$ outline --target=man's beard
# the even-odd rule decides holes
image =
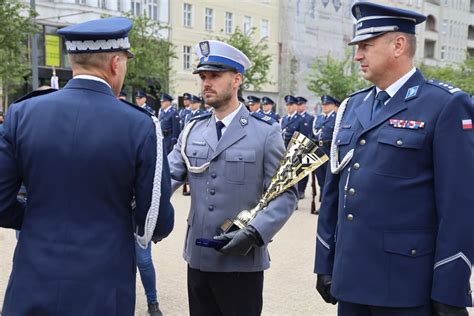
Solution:
[[[233,95],[232,92],[231,85],[229,82],[228,88],[220,94],[215,93],[215,95],[212,100],[205,97],[205,92],[203,93],[205,101],[205,103],[211,106],[215,109],[219,109],[220,108],[224,105],[229,103],[232,99]]]

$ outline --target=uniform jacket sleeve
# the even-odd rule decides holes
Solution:
[[[157,160],[156,132],[154,126],[150,126],[150,128],[139,152],[139,159],[135,189],[135,202],[136,200],[135,217],[136,223],[140,235],[143,234],[144,225],[147,214],[150,207],[154,192],[153,182]],[[153,240],[159,240],[165,237],[172,231],[174,223],[174,210],[170,202],[171,190],[171,186],[169,169],[165,153],[163,149],[163,157],[162,165],[160,208],[156,226],[154,233]],[[164,143],[162,148],[164,149]]]
[[[183,134],[181,133],[178,140],[177,144],[174,146],[172,151],[168,155],[168,159],[171,177],[171,180],[173,184],[173,192],[175,186],[179,186],[186,179],[187,173],[187,169],[184,161],[181,155],[182,140]]]
[[[260,211],[253,221],[249,224],[254,227],[259,233],[264,243],[268,244],[273,237],[281,228],[289,218],[295,209],[297,201],[297,195],[296,188],[292,187],[270,202],[267,207]],[[264,180],[265,189],[269,184],[271,179],[277,170],[281,158],[284,152],[284,144],[279,132],[279,125],[273,125],[271,131],[267,137],[264,150]]]
[[[4,133],[0,135],[0,227],[8,228],[21,229],[21,226],[25,210],[25,204],[19,202],[16,197],[21,185],[21,177],[15,157],[15,125],[13,113],[15,107],[11,106],[6,116],[4,126]]]
[[[470,101],[468,95],[463,93],[455,93],[441,114],[437,122],[435,130],[433,149],[433,155],[436,207],[438,214],[438,229],[432,290],[432,300],[456,306],[472,306],[470,283],[471,270],[474,259],[474,237],[473,233],[474,213],[474,196],[473,192],[474,170],[474,129],[462,129],[462,120],[474,120],[474,107]]]
[[[171,122],[172,120],[172,136],[171,141],[173,145],[176,144],[181,131],[180,123],[180,119],[178,113],[176,112],[175,111],[172,115]]]

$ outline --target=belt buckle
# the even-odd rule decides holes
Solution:
[[[318,142],[319,146],[323,146],[324,145],[324,141],[321,140]]]

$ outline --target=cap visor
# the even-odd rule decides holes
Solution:
[[[193,71],[193,74],[196,74],[202,71],[208,71],[219,72],[230,71],[231,69],[219,67],[211,65],[204,65],[200,66]]]
[[[129,50],[126,50],[127,55],[129,59],[131,59],[135,58],[135,54]]]
[[[370,39],[384,34],[388,32],[381,32],[379,33],[374,33],[359,35],[355,36],[348,45],[355,45],[362,41]]]

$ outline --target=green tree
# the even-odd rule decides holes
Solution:
[[[368,84],[357,71],[357,64],[353,61],[350,50],[347,49],[344,60],[338,60],[330,56],[316,58],[316,59],[312,66],[312,71],[307,79],[308,84],[307,86],[309,90],[320,96],[327,94],[337,98],[341,101],[346,98],[349,94],[369,85]]]
[[[271,55],[267,53],[268,49],[267,40],[264,38],[257,41],[253,39],[255,32],[255,28],[253,28],[248,35],[245,34],[237,27],[230,37],[219,37],[216,39],[227,43],[242,51],[251,61],[252,65],[245,73],[243,83],[241,84],[240,91],[246,90],[250,88],[251,85],[254,90],[259,90],[261,86],[267,83],[271,83],[267,76],[269,70],[271,65],[272,59]]]
[[[169,90],[170,82],[169,74],[171,70],[170,58],[176,58],[172,44],[160,35],[167,31],[167,27],[145,16],[136,16],[128,15],[128,18],[132,19],[134,24],[133,28],[129,34],[129,39],[132,46],[132,50],[135,54],[135,58],[129,61],[127,73],[125,81],[125,85],[140,89],[146,88],[148,93],[155,94],[161,91]]]
[[[463,63],[459,65],[439,67],[433,66],[429,66],[422,64],[420,68],[424,75],[428,79],[434,79],[449,83],[463,90],[472,95],[474,95],[474,57],[468,57]]]
[[[2,105],[9,102],[8,98],[9,90],[11,90],[28,76],[31,72],[27,47],[28,38],[38,29],[33,26],[32,19],[36,14],[30,10],[28,6],[15,0],[0,0],[0,78]]]

